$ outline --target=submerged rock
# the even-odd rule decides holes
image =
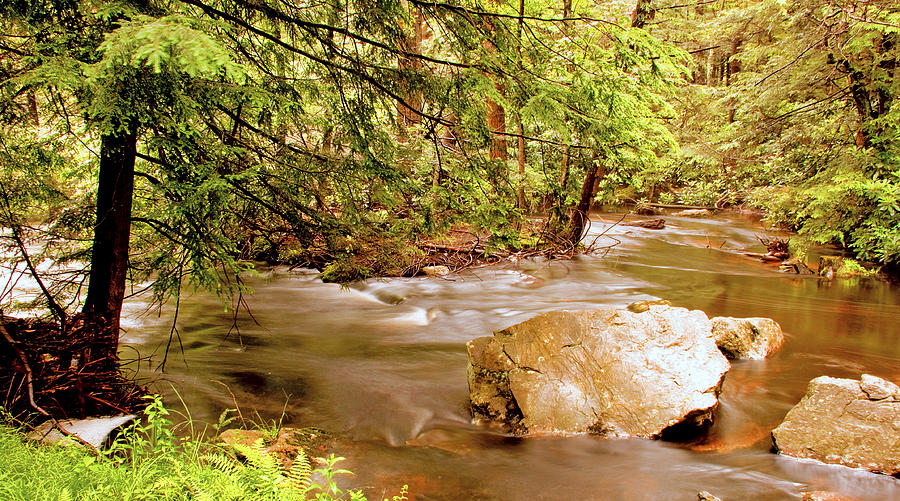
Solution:
[[[779,271],[801,275],[813,275],[815,274],[807,265],[803,260],[797,259],[788,259],[779,264]]]
[[[655,219],[636,221],[621,224],[624,226],[641,227],[647,229],[661,230],[665,228],[665,220],[660,218],[661,219]]]
[[[900,386],[877,377],[864,374],[859,381],[822,376],[812,380],[804,397],[787,415],[783,423],[773,431],[776,449],[781,453],[789,456],[812,459],[826,463],[837,464],[893,475],[900,473]]]
[[[441,276],[445,276],[451,273],[451,271],[448,266],[442,265],[436,265],[434,266],[426,266],[421,269],[423,273],[428,276],[435,276],[439,277]]]
[[[612,437],[658,437],[668,428],[677,424],[698,425],[710,422],[722,380],[730,365],[715,345],[708,317],[702,312],[662,305],[647,304],[644,312],[615,309],[549,312],[494,333],[493,337],[476,338],[467,344],[469,359],[468,375],[472,412],[478,418],[501,423],[515,433],[554,432],[589,432]]]
[[[711,319],[713,335],[720,350],[730,359],[764,359],[782,346],[784,342],[784,334],[778,323],[768,318],[747,318],[715,317]]]
[[[639,204],[634,208],[634,213],[639,215],[650,216],[661,215],[662,211],[655,207],[649,205]]]
[[[802,501],[858,501],[857,498],[852,498],[839,493],[828,491],[810,491],[802,493]]]

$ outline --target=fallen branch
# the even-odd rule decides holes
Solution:
[[[469,249],[456,246],[431,243],[427,242],[422,244],[421,242],[420,247],[444,251],[450,251],[460,253],[476,253],[474,252],[482,253],[486,251],[481,245],[477,245]]]
[[[657,208],[670,209],[679,209],[690,210],[695,209],[716,210],[719,208],[712,206],[696,206],[692,205],[670,204],[648,203],[642,203],[641,205],[653,207]]]
[[[744,252],[743,255],[750,257],[757,258],[765,262],[780,262],[784,260],[779,257],[768,254],[757,253],[749,252]]]
[[[43,415],[49,417],[50,415],[47,411],[37,404],[34,398],[34,384],[33,386],[34,377],[27,356],[18,346],[18,344],[10,335],[3,324],[2,317],[2,311],[0,311],[0,333],[16,353],[23,366],[25,372],[29,403],[33,408]]]

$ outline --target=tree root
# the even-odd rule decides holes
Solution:
[[[86,332],[80,318],[74,316],[63,331],[58,323],[36,319],[22,319],[4,316],[0,314],[0,405],[17,418],[37,414],[54,420],[54,424],[64,435],[71,435],[57,420],[92,416],[134,412],[143,406],[141,398],[147,391],[141,386],[124,378],[118,367],[118,360],[97,360],[85,363],[86,355],[94,338]]]

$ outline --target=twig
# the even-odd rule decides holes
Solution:
[[[2,194],[8,217],[6,223],[9,225],[12,232],[12,237],[32,277],[38,285],[47,300],[49,307],[59,322],[61,331],[65,330],[65,326],[67,321],[67,316],[65,312],[55,300],[41,279],[32,262],[26,247],[20,235],[21,227],[18,223],[14,221],[10,201],[5,185],[0,184],[0,194]]]
[[[50,413],[37,404],[34,398],[33,373],[30,367],[26,354],[18,347],[18,343],[13,339],[5,328],[2,318],[2,311],[0,311],[0,333],[5,339],[17,354],[22,364],[26,374],[26,378],[29,402],[30,405],[42,415],[50,417]]]
[[[235,410],[237,413],[240,420],[241,420],[242,426],[246,428],[246,422],[242,414],[240,407],[237,402],[234,394],[231,390],[230,387],[223,382],[218,380],[213,381],[220,384],[228,391],[232,398],[232,400],[235,406]]]
[[[588,249],[593,249],[596,242],[599,238],[604,236],[613,228],[622,222],[628,214],[624,214],[619,220],[608,227],[595,237]],[[611,245],[613,246],[617,245],[622,242],[617,239],[607,236],[618,243]],[[602,248],[607,249],[611,247],[610,246]]]

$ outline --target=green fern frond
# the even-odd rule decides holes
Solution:
[[[240,444],[233,444],[232,447],[245,458],[253,470],[255,470],[264,475],[272,477],[276,477],[281,475],[281,469],[275,456],[266,450],[263,444],[263,439],[259,438],[252,445]]]
[[[310,459],[303,450],[299,449],[297,454],[293,461],[291,467],[286,476],[290,485],[294,488],[305,492],[308,488],[310,481],[310,477],[312,473],[312,467]]]
[[[234,475],[240,466],[230,458],[222,454],[206,454],[201,456],[201,460],[208,464],[213,468],[229,475]]]

